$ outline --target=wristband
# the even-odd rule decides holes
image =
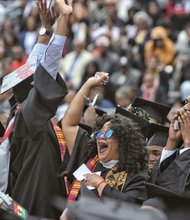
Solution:
[[[100,181],[95,187],[97,190],[101,184],[105,182],[106,184],[106,181],[104,180]]]
[[[79,91],[84,98],[85,102],[89,104],[90,102],[91,104],[91,99],[89,97],[85,96],[81,89]]]

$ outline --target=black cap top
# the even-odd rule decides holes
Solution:
[[[188,97],[190,97],[189,95],[186,99],[181,102],[182,105],[184,105],[190,102],[190,98]]]
[[[117,107],[115,113],[120,114],[126,117],[131,119],[136,123],[137,123],[140,128],[141,128],[143,133],[145,136],[146,138],[148,135],[150,122],[149,121],[142,118],[138,116],[133,114],[127,110],[118,106]]]
[[[97,114],[99,115],[97,116],[103,116],[101,115],[107,114],[107,112],[99,108],[95,107],[96,113]]]
[[[101,116],[105,114],[107,114],[107,112],[99,108],[95,107],[96,114],[99,116]],[[84,111],[85,113],[86,109],[90,106],[86,105],[85,104]]]
[[[157,124],[151,123],[149,129],[149,137],[148,137],[149,139],[147,145],[147,146],[151,146],[153,145],[158,146],[165,147],[167,141],[169,129],[169,127]]]
[[[88,196],[81,196],[81,198],[75,203],[71,204],[68,208],[69,213],[71,213],[73,217],[78,219],[79,220],[109,220],[116,220],[114,219],[121,220],[153,220],[151,219],[158,220],[167,220],[162,218],[161,217],[161,216],[157,214],[153,214],[152,212],[143,210],[133,204],[127,203],[123,201],[115,200],[108,198],[104,199],[103,202],[99,200],[92,198]]]
[[[79,127],[83,128],[85,130],[91,135],[92,133],[92,127],[83,123],[79,123],[79,125],[78,123]]]
[[[166,212],[168,217],[168,220],[181,220],[179,219],[188,220],[190,219],[190,194],[180,194],[154,184],[146,183],[147,192],[150,199],[146,200],[143,205],[144,206],[149,206],[153,207],[157,209],[160,209]]]
[[[176,197],[180,197],[184,196],[178,193],[157,185],[152,183],[146,182],[145,184],[147,192],[148,198],[151,198],[159,196],[162,197],[169,196],[173,197],[171,196]]]
[[[139,107],[143,109],[148,113],[150,118],[154,120],[152,121],[160,124],[164,124],[168,121],[167,116],[169,112],[171,109],[171,107],[167,105],[161,104],[157,102],[152,102],[144,99],[138,98],[136,98],[133,103],[132,106],[135,107]]]

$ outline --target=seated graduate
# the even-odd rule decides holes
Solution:
[[[151,182],[156,184],[167,189],[172,190],[175,192],[184,193],[190,193],[190,183],[189,179],[190,169],[190,96],[188,96],[186,100],[186,104],[176,112],[171,122],[169,130],[169,134],[166,145],[162,152],[160,162],[157,166],[152,173]],[[183,143],[180,143],[182,139]]]
[[[160,159],[161,154],[163,149],[166,145],[167,140],[168,136],[169,127],[153,123],[150,124],[149,133],[149,139],[146,147],[148,151],[148,159],[149,173],[151,173],[152,169],[153,169]]]
[[[80,182],[74,179],[73,173],[84,163],[91,170],[92,174],[86,174],[83,181],[86,186],[95,187],[94,192],[99,198],[109,197],[134,203],[141,204],[146,198],[146,192],[144,184],[147,177],[146,173],[147,169],[147,156],[145,139],[137,125],[131,120],[119,114],[109,115],[105,114],[101,117],[97,118],[93,131],[93,135],[90,137],[87,132],[78,126],[85,105],[85,101],[89,101],[88,97],[91,91],[94,87],[101,86],[109,79],[108,74],[103,72],[97,72],[94,77],[89,78],[73,99],[62,120],[62,128],[67,144],[68,150],[71,156],[66,169],[63,165],[61,174],[59,175],[67,177],[68,182],[73,183],[72,186],[67,188],[68,192],[68,203],[69,203],[77,199],[80,188]],[[95,174],[96,171],[101,171],[101,175]]]
[[[50,119],[54,116],[58,107],[67,93],[67,88],[62,78],[57,74],[65,42],[69,17],[72,12],[72,0],[66,4],[64,0],[55,0],[59,14],[54,34],[51,39],[49,26],[44,25],[46,29],[40,37],[41,43],[36,45],[36,48],[43,47],[45,51],[35,72],[33,85],[26,83],[32,81],[31,77],[26,77],[18,84],[13,88],[14,94],[18,102],[21,102],[20,107],[17,112],[14,119],[14,123],[9,135],[10,150],[11,154],[10,163],[10,174],[8,192],[12,198],[27,210],[29,214],[42,217],[54,219],[58,219],[61,213],[54,209],[51,201],[55,195],[65,196],[64,183],[62,179],[57,177],[57,171],[62,162],[62,156],[57,134]],[[40,14],[49,19],[53,13],[47,9],[46,1],[38,0]],[[43,41],[49,41],[48,46],[44,45]],[[21,76],[25,73],[17,71]]]

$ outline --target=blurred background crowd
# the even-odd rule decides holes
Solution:
[[[70,20],[69,29],[66,45],[63,52],[60,68],[60,73],[66,81],[70,92],[65,101],[69,103],[76,92],[87,79],[98,71],[104,71],[110,73],[110,82],[104,87],[98,88],[91,94],[92,98],[98,93],[97,107],[105,109],[115,108],[116,104],[124,108],[134,101],[135,96],[152,101],[177,106],[190,94],[190,0],[153,0],[74,0],[74,12]],[[21,66],[26,62],[27,58],[36,42],[41,25],[35,1],[31,0],[0,0],[0,76],[1,78]],[[5,123],[10,111],[8,100],[9,94],[0,95],[0,120]]]

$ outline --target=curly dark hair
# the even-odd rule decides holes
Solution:
[[[120,114],[108,115],[105,114],[97,119],[94,127],[93,130],[95,132],[101,129],[106,122],[110,121],[110,127],[113,131],[113,138],[117,139],[119,142],[119,156],[118,171],[122,171],[124,170],[129,172],[133,174],[137,173],[139,171],[147,171],[148,163],[148,158],[147,151],[145,147],[146,145],[145,138],[142,133],[139,127],[132,120],[121,115]],[[97,154],[97,150],[96,141],[93,137],[88,143],[89,147],[88,156],[92,156],[96,152]]]

